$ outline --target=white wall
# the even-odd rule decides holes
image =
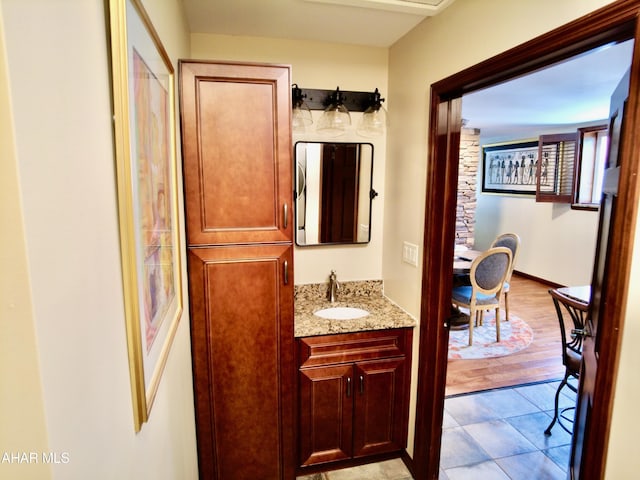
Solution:
[[[389,96],[391,100],[390,116],[394,119],[389,129],[385,183],[386,189],[383,262],[383,276],[385,283],[385,293],[414,316],[419,316],[420,306],[421,271],[401,262],[402,242],[408,241],[422,246],[426,184],[426,170],[430,85],[451,75],[579,17],[610,2],[606,0],[568,0],[561,2],[551,0],[529,1],[493,0],[456,0],[453,4],[437,16],[425,20],[391,47],[389,57]],[[416,378],[418,359],[417,353],[414,357],[412,392],[411,419],[414,419]],[[414,336],[414,348],[417,348],[419,334]],[[410,453],[413,440],[410,435]]]
[[[536,203],[535,198],[530,196],[482,193],[482,151],[480,151],[477,193],[477,207],[475,219],[475,247],[480,250],[488,248],[495,237],[501,233],[512,232],[519,234],[522,242],[515,268],[519,271],[549,281],[564,285],[584,285],[590,283],[595,252],[599,212],[583,210],[572,210],[568,204]],[[504,137],[484,138],[481,133],[481,146],[505,142],[535,139],[540,135],[571,132],[583,127],[606,124],[608,120],[604,119],[560,128],[556,126],[538,127],[529,131],[523,130],[520,138]]]
[[[21,205],[15,206],[24,223],[24,241],[34,330],[33,337],[17,347],[16,360],[33,354],[30,349],[36,345],[40,377],[26,379],[33,384],[41,383],[44,426],[36,408],[24,426],[29,430],[46,429],[48,451],[68,454],[68,462],[51,466],[52,478],[67,479],[135,478],[180,479],[198,478],[191,373],[188,308],[183,314],[149,420],[138,435],[134,432],[122,288],[110,99],[110,78],[104,1],[98,0],[2,0],[10,91],[15,133],[15,161]],[[179,1],[145,0],[146,7],[173,61],[188,53],[188,35]],[[21,402],[19,389],[3,389],[0,396],[11,404]],[[42,440],[35,438],[33,445],[16,444],[15,448],[41,449]],[[11,478],[33,478],[28,466]],[[4,466],[0,464],[0,477],[5,478]],[[37,375],[37,368],[31,368],[28,375]]]
[[[573,210],[567,204],[536,203],[534,198],[526,196],[512,196],[493,194],[478,194],[477,201],[475,240],[475,247],[480,250],[488,248],[497,235],[507,232],[517,233],[521,238],[521,246],[516,262],[515,269],[538,278],[564,285],[583,285],[590,284],[595,251],[598,222],[598,211]]]
[[[302,88],[334,90],[338,85],[342,91],[374,91],[377,87],[385,98],[387,90],[388,49],[292,40],[220,35],[191,34],[191,56],[196,59],[223,60],[288,64],[292,66],[292,83],[296,83]],[[336,270],[339,280],[382,279],[382,249],[384,204],[387,200],[384,178],[386,158],[386,139],[366,139],[351,132],[331,140],[374,143],[374,172],[373,187],[380,195],[373,200],[372,212],[371,243],[363,245],[303,247],[295,247],[294,275],[295,284],[327,282],[331,269]],[[293,135],[293,141],[328,141],[313,132],[320,112],[313,111],[314,123],[307,132]],[[354,131],[362,113],[352,112],[352,120]]]

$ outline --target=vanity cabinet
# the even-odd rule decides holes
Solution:
[[[328,462],[346,461],[372,455],[402,451],[406,446],[411,359],[412,328],[395,329],[303,338],[298,339],[299,391],[299,464],[301,468]]]
[[[288,66],[180,61],[182,143],[194,393],[200,479],[253,480],[257,478],[292,480],[295,476],[295,358],[293,296],[293,254],[290,209],[293,198],[290,119],[290,75]]]

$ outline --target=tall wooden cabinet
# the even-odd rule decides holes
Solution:
[[[262,478],[291,480],[295,477],[294,410],[295,370],[293,322],[292,175],[290,116],[290,70],[288,66],[188,61],[181,61],[180,68],[181,114],[193,367],[200,476],[204,479],[238,480]]]

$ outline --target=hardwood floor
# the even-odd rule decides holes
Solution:
[[[511,280],[511,288],[509,294],[510,312],[526,321],[533,330],[534,338],[528,348],[509,356],[489,359],[471,360],[450,360],[448,363],[446,385],[446,395],[453,395],[547,380],[561,379],[564,373],[561,356],[561,342],[557,317],[552,300],[548,292],[549,286],[536,281],[514,274]]]

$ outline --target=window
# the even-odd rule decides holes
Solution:
[[[536,202],[569,203],[574,209],[597,210],[601,199],[604,169],[607,156],[608,142],[608,131],[606,126],[601,125],[592,127],[580,128],[575,133],[548,135],[539,136],[537,171]]]
[[[577,132],[566,134],[542,135],[539,138],[537,174],[536,202],[572,203],[577,154],[578,136]]]
[[[602,195],[602,191],[603,177],[608,148],[608,131],[606,126],[599,126],[597,127],[585,128],[577,130],[580,136],[579,151],[579,161],[577,167],[576,183],[575,192],[573,203],[574,208],[592,208],[597,209]]]

